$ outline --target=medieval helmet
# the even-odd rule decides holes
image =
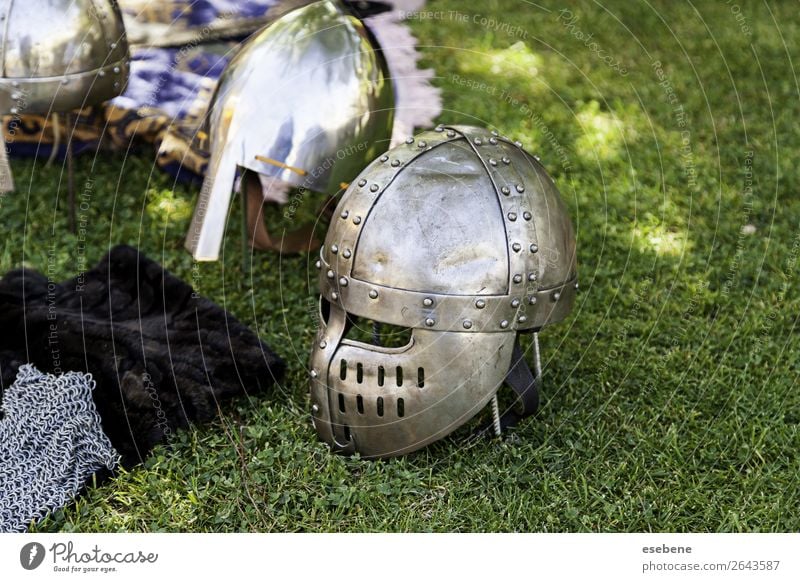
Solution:
[[[324,0],[313,2],[293,2],[297,7],[280,16],[245,43],[223,72],[212,100],[208,122],[211,159],[187,240],[187,248],[197,260],[217,260],[237,171],[241,167],[295,187],[331,193],[348,183],[384,148],[391,135],[394,99],[391,81],[385,61],[377,45],[361,22],[347,11],[337,0]]]
[[[310,359],[312,418],[319,436],[335,450],[370,457],[389,457],[411,452],[441,438],[468,421],[493,398],[504,380],[517,392],[526,414],[538,405],[537,385],[519,347],[518,334],[537,331],[564,318],[572,308],[577,286],[574,230],[557,188],[537,158],[495,132],[468,126],[441,127],[408,140],[371,163],[346,190],[337,208],[320,254],[321,319]],[[390,347],[357,340],[352,332],[365,320],[412,330],[406,345]]]
[[[128,78],[128,47],[120,13],[115,0],[9,0],[0,10],[0,114],[46,114],[51,111],[62,112],[100,103],[119,95],[123,90]]]

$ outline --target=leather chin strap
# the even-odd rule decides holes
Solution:
[[[517,396],[517,402],[521,404],[521,410],[517,411],[514,406],[508,409],[500,418],[501,429],[515,426],[519,421],[535,413],[539,406],[539,390],[540,378],[534,375],[526,361],[519,342],[519,337],[516,338],[512,354],[512,363],[506,376],[505,381],[514,391]],[[538,360],[538,341],[534,351]]]
[[[520,345],[518,335],[513,348],[511,364],[504,381],[507,385],[511,387],[517,396],[515,404],[503,413],[499,419],[501,431],[515,426],[523,419],[534,414],[539,408],[539,387],[541,379],[540,361],[538,341],[538,334],[534,334],[533,349],[536,360],[536,375],[531,371]],[[478,429],[477,434],[483,436],[494,436],[494,423],[490,422]]]

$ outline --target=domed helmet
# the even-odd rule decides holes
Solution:
[[[128,48],[121,16],[115,0],[8,0],[0,10],[0,62],[2,69],[0,80],[0,114],[46,114],[51,111],[63,112],[103,102],[121,94],[128,79]]]
[[[312,418],[319,436],[335,450],[370,457],[389,457],[411,452],[441,438],[468,421],[494,398],[504,380],[516,391],[525,415],[533,412],[538,404],[537,385],[518,344],[518,334],[537,331],[564,318],[572,308],[577,287],[574,229],[556,187],[537,158],[495,132],[468,126],[441,127],[406,141],[371,163],[343,194],[320,252],[321,324],[313,346],[310,363]],[[406,345],[391,347],[365,342],[353,337],[364,320],[412,330]],[[495,425],[519,419],[511,409]]]
[[[324,0],[315,2],[294,2],[300,5],[279,17],[246,42],[223,72],[212,100],[208,122],[211,156],[207,173],[187,239],[187,248],[197,260],[214,260],[218,258],[237,170],[241,167],[295,187],[332,194],[349,182],[385,147],[391,135],[394,99],[387,67],[380,50],[361,22],[346,11],[338,1]]]

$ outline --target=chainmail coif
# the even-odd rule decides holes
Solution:
[[[19,369],[16,381],[5,392],[0,413],[0,532],[5,533],[26,530],[29,524],[69,502],[96,471],[103,468],[111,470],[119,463],[119,456],[101,427],[101,421],[92,399],[95,383],[90,374],[70,372],[57,376],[42,373],[32,365],[23,365]]]

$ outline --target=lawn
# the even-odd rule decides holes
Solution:
[[[178,185],[154,167],[152,150],[84,155],[76,162],[79,182],[91,178],[86,245],[67,230],[66,213],[54,208],[62,168],[15,160],[18,191],[2,199],[0,213],[6,234],[0,252],[1,271],[25,265],[44,269],[54,247],[53,277],[72,276],[79,255],[92,264],[114,243],[134,244],[250,325],[289,362],[285,382],[270,393],[225,404],[218,422],[178,434],[140,466],[88,490],[77,502],[40,523],[38,531],[779,531],[800,529],[800,422],[798,296],[800,133],[800,84],[792,64],[800,61],[797,4],[740,0],[691,3],[645,0],[570,3],[565,13],[563,0],[465,2],[434,0],[410,23],[422,46],[425,66],[435,67],[445,106],[440,122],[492,126],[539,154],[559,185],[577,228],[581,290],[572,316],[541,334],[544,362],[543,408],[502,441],[449,438],[408,457],[378,463],[333,455],[317,440],[310,423],[306,364],[314,329],[315,275],[312,258],[256,253],[249,274],[242,271],[238,218],[231,216],[222,262],[196,266],[182,245],[198,189]],[[309,197],[294,220],[312,220],[321,197]],[[296,224],[274,221],[273,228],[294,228]]]

